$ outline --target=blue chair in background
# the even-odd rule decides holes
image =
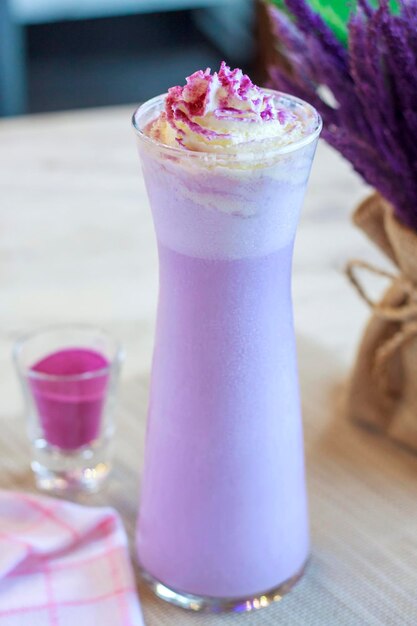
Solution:
[[[67,20],[86,19],[143,13],[193,9],[196,21],[200,29],[216,44],[226,57],[232,56],[236,49],[242,50],[242,62],[251,52],[251,24],[253,5],[252,0],[0,0],[0,116],[23,114],[27,107],[27,98],[25,28],[29,25]]]

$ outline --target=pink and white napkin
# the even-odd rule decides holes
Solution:
[[[60,500],[0,490],[0,626],[143,626],[143,622],[128,552],[126,535],[119,517],[113,509],[85,507]]]

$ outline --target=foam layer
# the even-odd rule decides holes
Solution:
[[[292,96],[259,89],[239,70],[231,70],[223,63],[218,73],[211,74],[209,70],[197,72],[188,78],[186,86],[170,88],[168,95],[152,99],[137,110],[134,117],[134,125],[138,132],[138,145],[159,243],[177,252],[199,258],[220,259],[234,259],[266,255],[292,244],[320,127],[320,120],[314,108]]]
[[[201,168],[189,169],[183,166],[182,160],[160,158],[154,151],[141,144],[141,160],[150,200],[158,239],[162,244],[178,252],[202,258],[221,259],[233,259],[265,255],[290,244],[294,237],[315,146],[311,144],[302,149],[302,153],[275,165],[242,175],[242,171],[225,168],[219,168],[205,171]]]

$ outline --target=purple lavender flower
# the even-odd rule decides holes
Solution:
[[[392,203],[398,218],[407,225],[417,230],[417,0],[401,0],[400,14],[395,15],[390,12],[388,0],[380,0],[376,9],[366,0],[359,0],[356,12],[352,14],[348,27],[349,34],[347,50],[340,44],[322,18],[311,9],[306,0],[284,0],[293,20],[271,6],[270,13],[274,32],[291,65],[290,72],[278,66],[270,68],[271,86],[293,93],[309,101],[319,110],[324,122],[323,138],[350,161],[356,171]]]

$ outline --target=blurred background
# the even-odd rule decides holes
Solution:
[[[248,72],[260,74],[259,58],[262,54],[256,42],[263,39],[255,36],[262,18],[254,0],[0,0],[0,116],[138,102],[164,91],[171,85],[183,83],[184,77],[197,69],[208,67],[217,68],[222,58]]]

